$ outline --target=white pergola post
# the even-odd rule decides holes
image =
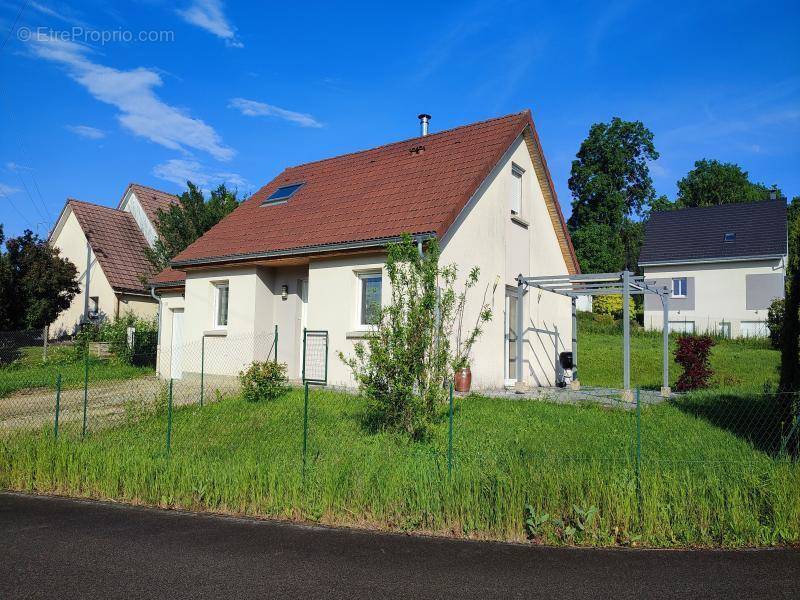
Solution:
[[[669,295],[665,289],[664,293],[660,294],[662,302],[663,316],[663,377],[661,391],[661,397],[667,397],[671,395],[671,390],[669,384]]]
[[[516,359],[515,363],[516,371],[516,387],[517,391],[524,391],[523,366],[523,331],[524,321],[523,317],[524,313],[524,281],[521,274],[518,279],[517,296],[516,323]]]
[[[572,375],[572,389],[579,389],[580,385],[578,375],[578,338],[577,315],[577,298],[574,296],[571,297],[572,323],[572,343],[571,345],[573,366]]]
[[[623,286],[623,335],[624,339],[623,356],[623,394],[625,398],[632,397],[630,378],[630,309],[629,305],[630,301],[630,272],[626,270],[622,272]]]

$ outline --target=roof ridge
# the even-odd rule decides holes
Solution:
[[[283,169],[282,173],[288,170],[302,167],[359,154],[382,149],[398,144],[407,143],[411,141],[425,137],[429,138],[453,132],[457,130],[484,124],[526,114],[528,109],[513,113],[456,126],[424,136],[416,136],[383,144],[377,146],[349,152],[329,157],[288,166]]]
[[[82,200],[76,198],[68,197],[67,199],[67,203],[76,203],[97,208],[108,210],[116,212],[124,213],[127,211],[123,211],[118,208],[116,208],[100,204]]]
[[[730,202],[719,204],[678,208],[670,210],[653,211],[652,215],[661,214],[668,214],[683,213],[693,211],[700,211],[714,209],[719,209],[724,207],[741,206],[750,206],[759,204],[776,203],[781,203],[786,204],[786,198],[777,198],[775,199],[771,199],[743,202]]]
[[[164,194],[172,196],[178,197],[178,194],[171,193],[151,186],[134,182],[130,182],[127,189],[131,187],[135,186],[158,192]]]

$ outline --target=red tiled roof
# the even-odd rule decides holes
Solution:
[[[133,191],[151,223],[156,227],[157,219],[157,213],[159,209],[167,210],[170,205],[178,202],[178,196],[159,190],[139,184],[130,183],[122,199],[127,195],[129,189]]]
[[[186,278],[186,272],[177,270],[167,267],[149,280],[150,284],[160,287],[169,287],[171,284],[183,286]]]
[[[539,148],[530,110],[453,129],[286,169],[175,258],[173,264],[202,264],[207,261],[342,243],[362,242],[396,237],[404,233],[416,234],[431,233],[442,236],[515,139],[525,131],[531,148]],[[541,157],[542,170],[546,175],[543,187],[548,186],[556,205],[552,213],[562,245],[568,265],[577,265],[546,165]],[[262,202],[280,186],[294,183],[304,184],[284,205],[261,206]],[[417,146],[425,147],[420,152],[411,152]]]
[[[80,201],[70,198],[67,203],[74,213],[109,283],[115,291],[142,293],[147,292],[141,278],[152,276],[152,267],[146,258],[144,250],[148,244],[131,214],[124,211]]]

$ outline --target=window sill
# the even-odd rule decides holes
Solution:
[[[346,332],[346,339],[363,339],[367,337],[367,335],[373,330],[365,329],[355,330]]]
[[[223,337],[227,336],[227,329],[213,329],[211,330],[207,330],[203,332],[203,337]]]
[[[522,227],[527,229],[529,227],[530,223],[530,222],[523,218],[518,215],[511,215],[511,221],[516,224]]]

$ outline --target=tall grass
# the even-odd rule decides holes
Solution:
[[[417,443],[394,433],[368,434],[362,424],[363,406],[358,397],[313,389],[310,402],[307,469],[302,473],[303,391],[296,390],[271,403],[248,403],[233,397],[206,406],[175,409],[171,453],[165,453],[165,414],[154,414],[136,423],[92,433],[83,441],[68,432],[55,441],[48,432],[20,433],[0,440],[0,486],[13,489],[111,499],[162,506],[481,538],[524,540],[523,513],[526,506],[551,518],[538,537],[545,541],[603,545],[638,541],[650,545],[761,545],[800,541],[800,471],[798,465],[756,449],[743,438],[675,405],[659,405],[642,409],[641,489],[636,488],[636,413],[593,406],[569,406],[537,401],[504,401],[473,396],[456,401],[452,474],[448,474],[446,413],[442,414],[429,440]],[[552,519],[570,520],[578,508],[598,507],[599,516],[584,533],[568,538]]]

